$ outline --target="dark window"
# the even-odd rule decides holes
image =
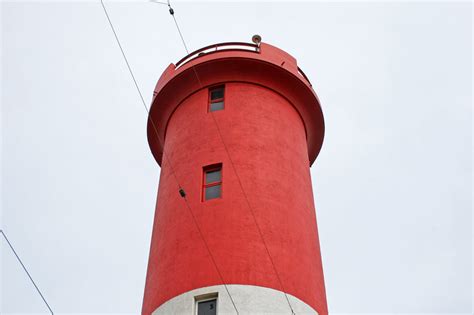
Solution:
[[[211,299],[213,300],[201,301],[203,302],[198,302],[198,310],[197,315],[216,315],[217,303],[217,299]]]
[[[219,110],[223,110],[224,108],[224,102],[216,102],[214,103],[210,103],[209,106],[209,111],[211,112]]]
[[[214,170],[210,170],[206,172],[206,184],[211,184],[209,183],[217,182],[221,181],[221,171],[220,169],[216,169]]]
[[[211,166],[204,167],[203,172],[203,201],[222,197],[222,164],[209,165]]]
[[[217,87],[219,88],[215,88],[211,89],[211,100],[215,100],[224,98],[224,87]]]
[[[221,185],[218,185],[214,186],[206,187],[205,192],[205,200],[208,200],[217,198],[221,197]]]
[[[214,87],[209,89],[209,105],[208,109],[210,113],[211,112],[224,109],[224,86],[220,86],[218,87]]]

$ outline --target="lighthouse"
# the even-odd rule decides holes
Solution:
[[[216,44],[199,49],[166,68],[155,88],[147,128],[148,141],[153,155],[161,169],[144,296],[142,314],[172,314],[203,315],[244,314],[328,314],[310,170],[320,151],[324,136],[324,121],[319,100],[309,80],[291,55],[280,49],[256,39],[254,43],[233,42]]]

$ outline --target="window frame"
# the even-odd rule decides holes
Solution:
[[[199,303],[204,302],[215,300],[216,302],[216,315],[218,315],[219,305],[219,295],[216,291],[216,293],[212,293],[204,294],[197,296],[194,297],[194,307],[195,309],[194,313],[195,315],[199,315],[198,310],[199,312]]]
[[[204,166],[202,170],[201,201],[204,202],[216,199],[222,199],[223,195],[223,164],[221,163],[217,163],[205,166]],[[213,187],[213,186],[217,186],[220,185],[221,187],[220,196],[215,198],[210,199],[206,199],[206,188]],[[215,170],[220,170],[220,181],[210,182],[212,183],[206,183],[206,177],[208,172],[217,171]]]
[[[216,86],[210,87],[208,90],[208,104],[207,108],[208,112],[209,113],[225,109],[225,85],[218,85]],[[215,99],[211,99],[212,93],[214,91],[219,89],[222,89],[223,94],[222,98]],[[218,102],[222,102],[223,108],[218,110],[215,110],[211,111],[211,108],[212,104],[216,103],[220,103]]]

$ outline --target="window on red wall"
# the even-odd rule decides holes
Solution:
[[[222,194],[222,164],[213,164],[215,165],[210,165],[203,168],[203,181],[202,196],[202,200],[205,201],[218,198],[221,198]]]
[[[224,93],[225,89],[224,86],[216,86],[218,87],[213,87],[209,89],[209,104],[208,111],[211,112],[221,110],[225,109],[224,108]]]

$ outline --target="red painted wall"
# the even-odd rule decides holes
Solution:
[[[327,314],[327,308],[308,157],[308,145],[302,118],[286,98],[263,86],[241,82],[225,82],[225,110],[211,113],[207,112],[208,92],[207,88],[190,95],[176,108],[167,125],[164,151],[169,159],[163,159],[142,314],[149,314],[166,301],[189,290],[212,285],[222,284],[184,200],[179,195],[177,182],[170,168],[170,162],[181,185],[186,192],[189,203],[226,283],[256,285],[282,290],[272,266],[211,115],[214,115],[238,173],[283,284],[285,291],[310,305],[321,314]],[[214,163],[223,163],[223,195],[221,199],[201,202],[202,167]]]

